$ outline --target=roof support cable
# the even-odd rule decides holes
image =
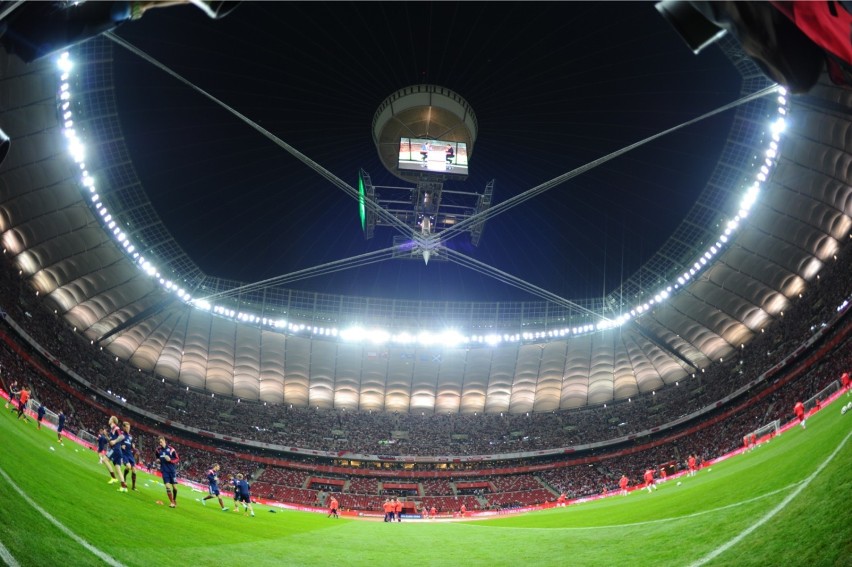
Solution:
[[[553,188],[558,186],[611,160],[659,138],[721,113],[778,91],[780,85],[774,84],[702,115],[665,130],[594,160],[497,204],[479,213],[475,214],[444,230],[431,236],[429,244],[443,243],[454,236],[470,229],[474,224],[483,222]]]
[[[256,282],[250,283],[206,296],[200,299],[209,301],[213,299],[234,296],[250,291],[287,284],[309,278],[333,273],[367,265],[391,259],[396,247],[387,248],[347,258],[292,272]]]
[[[103,35],[181,82],[229,112],[315,171],[324,178],[356,200],[360,199],[358,190],[347,183],[257,123],[216,97],[194,84],[135,46],[114,33],[107,31]],[[401,220],[374,202],[367,200],[364,204],[387,224],[394,227],[407,237],[414,239],[418,243],[425,239]]]

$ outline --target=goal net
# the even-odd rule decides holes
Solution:
[[[52,424],[54,427],[58,426],[58,415],[54,412],[46,408],[45,414],[42,420],[44,422]],[[36,414],[40,405],[40,401],[32,396],[27,402],[26,409],[33,414]]]
[[[810,412],[812,409],[817,408],[832,396],[840,390],[840,383],[838,380],[834,380],[827,386],[814,396],[803,402],[806,412]]]
[[[747,434],[743,440],[745,446],[750,447],[769,440],[780,432],[780,420],[776,419]]]

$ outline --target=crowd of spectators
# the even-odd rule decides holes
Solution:
[[[315,410],[213,397],[130,368],[68,329],[60,317],[43,309],[34,293],[5,265],[0,271],[0,300],[6,312],[51,354],[97,388],[110,392],[118,412],[123,398],[161,417],[160,421],[125,415],[156,430],[167,419],[221,434],[291,447],[363,454],[402,455],[491,455],[567,447],[611,439],[658,427],[715,402],[760,375],[798,347],[836,315],[836,307],[849,297],[851,264],[847,260],[849,249],[810,285],[804,298],[796,298],[773,325],[723,363],[712,365],[677,385],[603,407],[525,415],[435,415]],[[798,378],[750,405],[734,401],[744,407],[723,419],[680,437],[672,432],[670,441],[613,457],[600,449],[596,463],[578,465],[553,459],[533,474],[495,474],[484,470],[481,479],[492,482],[493,494],[459,495],[451,478],[424,478],[416,496],[444,511],[464,503],[470,508],[519,505],[564,491],[570,498],[616,490],[621,473],[637,483],[646,468],[673,461],[681,466],[691,453],[706,461],[740,446],[743,435],[774,419],[788,420],[794,401],[813,396],[852,365],[848,343],[844,343]],[[19,353],[29,348],[9,325],[1,326],[7,340],[0,341],[0,376],[32,386],[34,396],[54,411],[66,412],[68,430],[95,433],[107,423],[102,398],[29,350],[35,364],[27,362]],[[255,495],[313,505],[322,500],[321,491],[307,488],[309,473],[281,466],[261,465],[243,458],[256,450],[219,448],[213,453],[181,439],[179,431],[170,438],[182,457],[182,475],[199,482],[214,461],[224,470],[256,478]],[[345,480],[343,507],[371,507],[380,500],[382,471],[377,470],[373,478],[338,476]],[[154,432],[136,430],[144,461],[151,459],[156,442]],[[406,431],[407,435],[388,445],[392,431]],[[57,378],[81,395],[72,396],[56,382]],[[841,319],[833,325],[837,333],[846,323]]]

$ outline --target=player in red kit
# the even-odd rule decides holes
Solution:
[[[846,390],[846,395],[849,396],[849,388],[851,380],[848,372],[844,372],[841,377],[841,382],[842,390]]]
[[[689,476],[695,476],[697,469],[697,459],[695,455],[689,455],[687,463],[689,472]]]
[[[329,512],[327,517],[329,518],[333,516],[336,518],[339,518],[338,509],[339,511],[339,503],[335,496],[331,494],[329,505]]]
[[[621,491],[621,494],[625,496],[628,494],[627,488],[629,483],[629,479],[625,476],[627,475],[622,475],[621,479],[619,481],[619,487]]]
[[[646,487],[649,493],[657,489],[657,487],[654,481],[654,469],[649,467],[644,474],[644,480],[646,484]]]
[[[803,429],[807,428],[806,427],[805,422],[805,409],[803,404],[801,401],[797,401],[794,407],[794,413],[796,417],[799,421]]]

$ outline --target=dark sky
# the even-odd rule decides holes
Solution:
[[[471,104],[480,123],[468,181],[447,183],[446,188],[481,192],[489,179],[496,179],[495,202],[504,200],[592,160],[738,98],[739,77],[716,47],[694,56],[649,3],[487,2],[245,3],[227,18],[213,22],[192,6],[157,10],[119,29],[120,35],[272,132],[354,186],[362,166],[377,184],[402,185],[381,167],[371,136],[371,118],[381,102],[400,87],[429,82],[455,90]],[[116,46],[116,78],[121,119],[137,172],[159,213],[182,246],[207,273],[251,282],[389,246],[395,230],[380,227],[370,242],[362,237],[354,200],[248,126],[160,70]],[[470,246],[467,236],[456,237],[450,245],[482,261],[567,298],[599,296],[616,286],[656,251],[691,207],[715,164],[731,123],[729,113],[661,139],[594,170],[489,221],[478,249]],[[500,300],[537,298],[453,264],[396,260],[295,283],[290,287],[345,294],[448,300]]]

